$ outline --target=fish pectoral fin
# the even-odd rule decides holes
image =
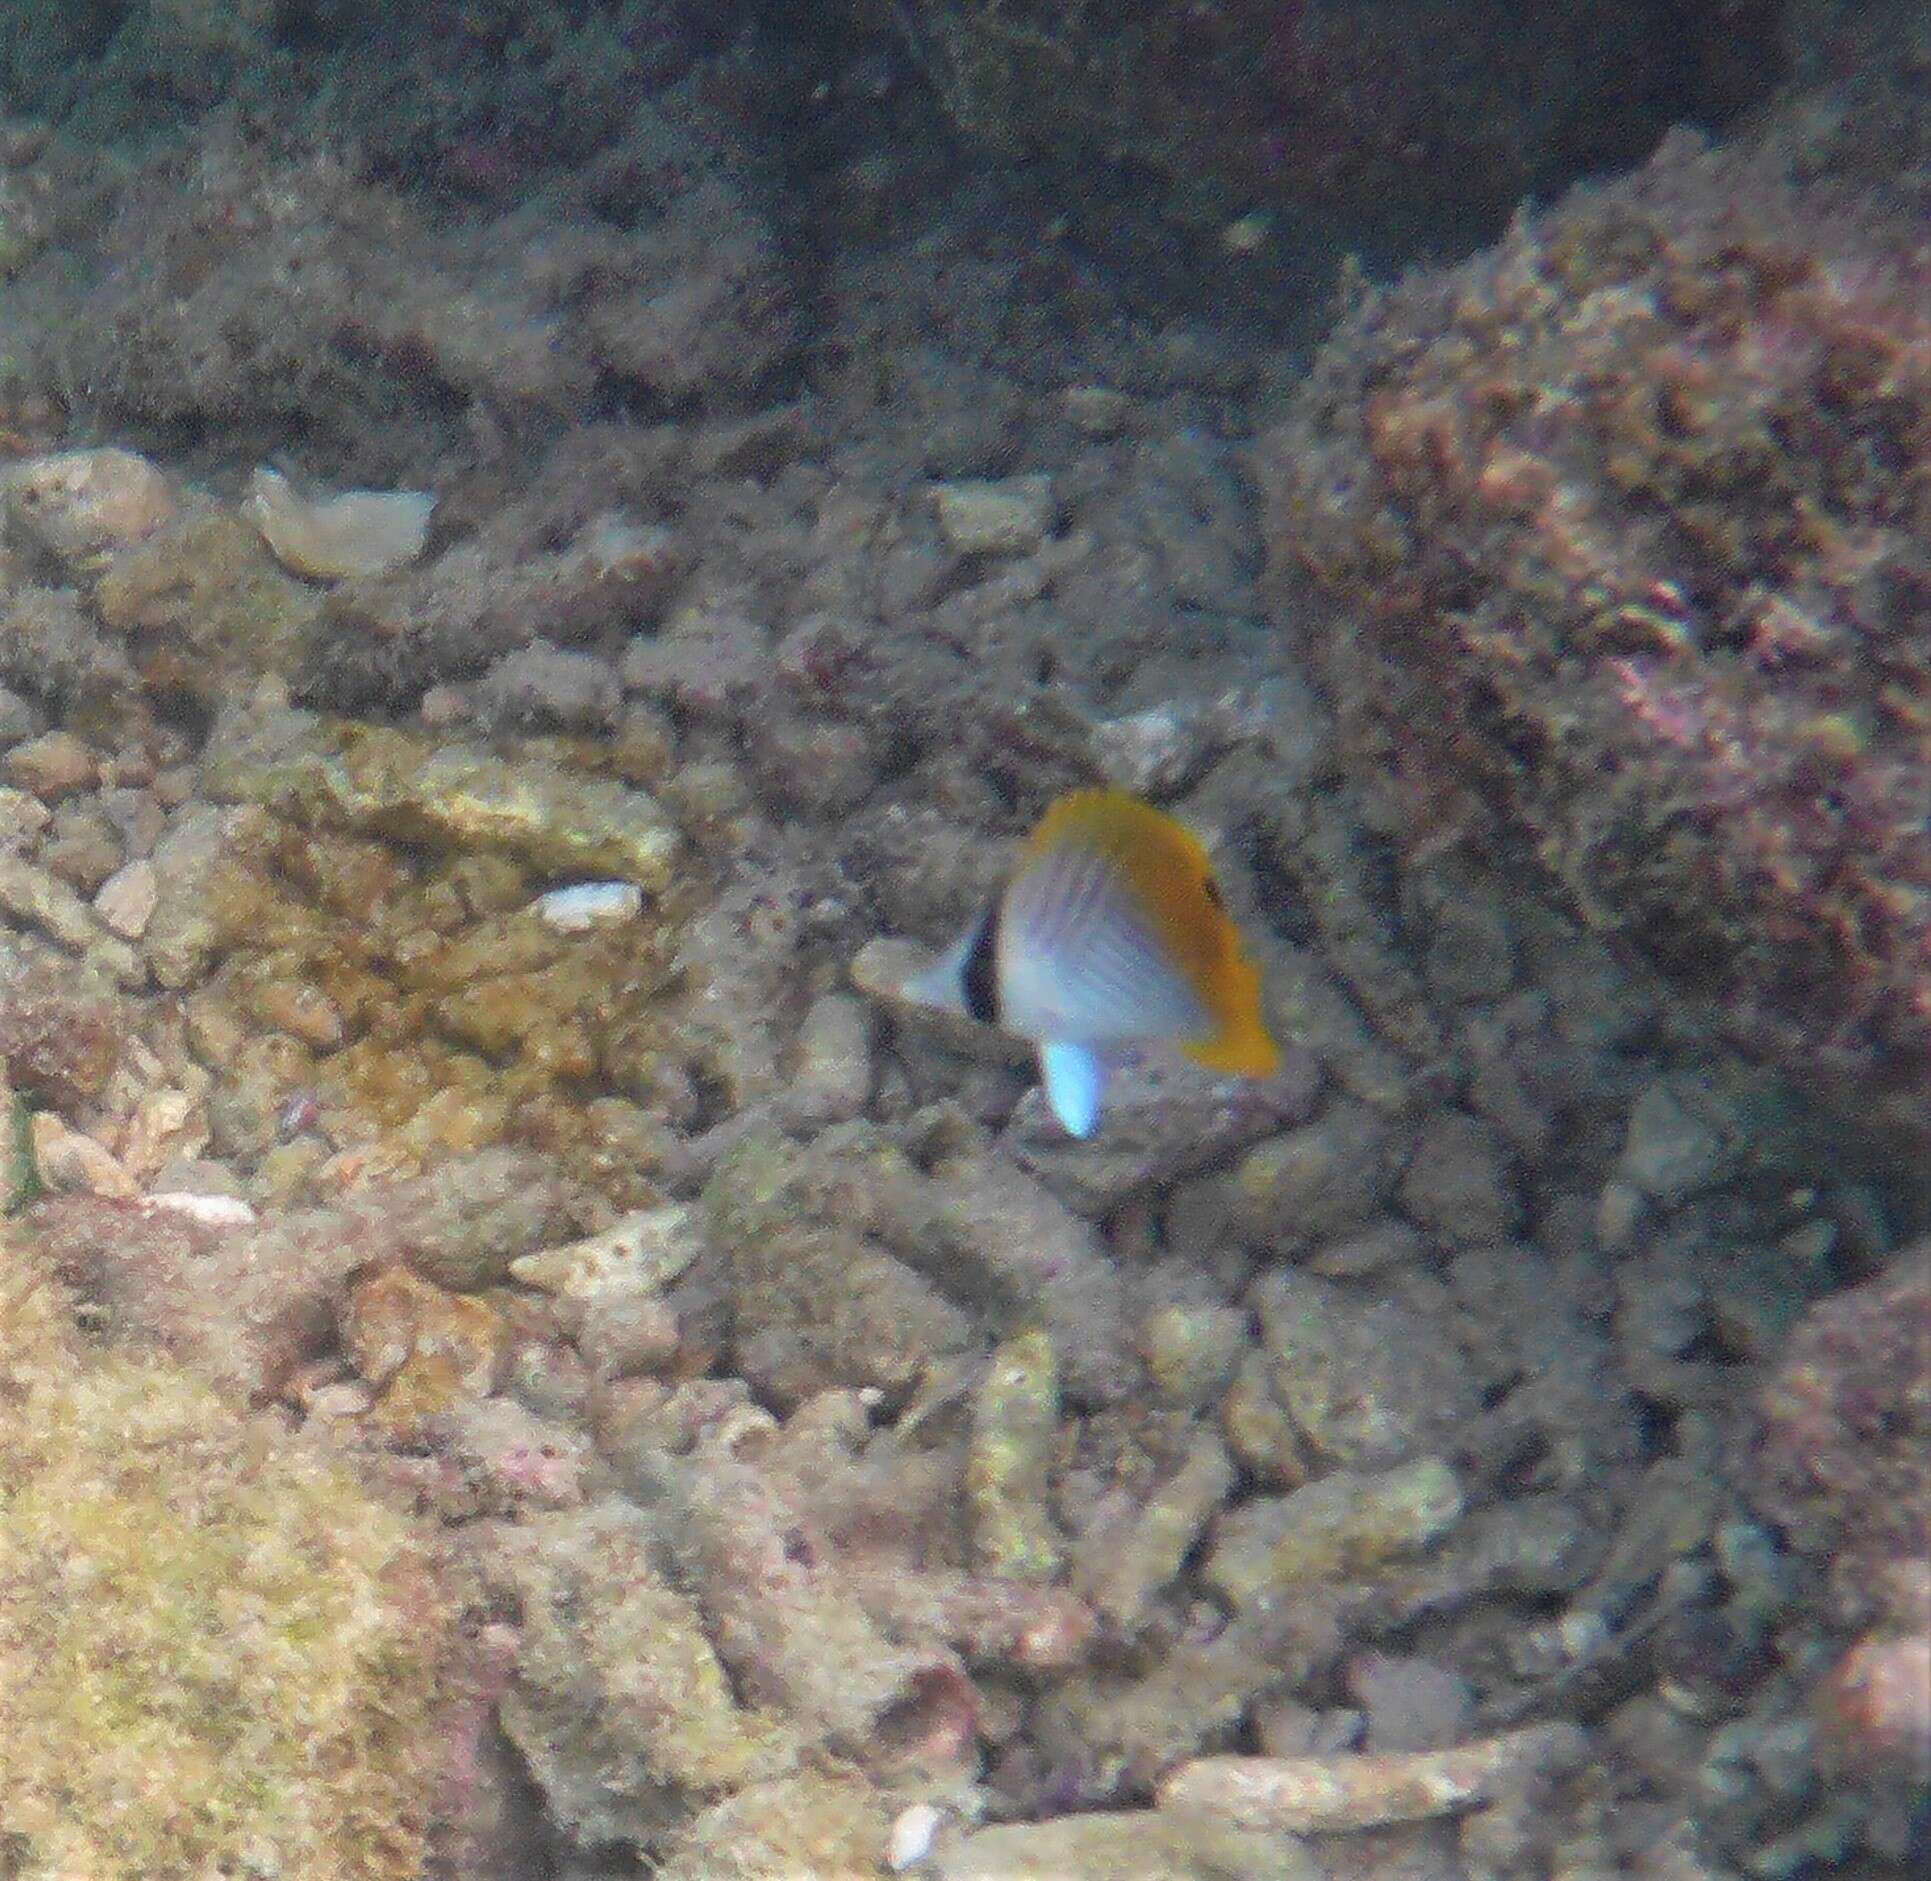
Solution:
[[[1038,1054],[1046,1098],[1056,1118],[1073,1138],[1088,1139],[1097,1127],[1109,1066],[1107,1059],[1089,1047],[1068,1041],[1047,1041],[1040,1044]]]

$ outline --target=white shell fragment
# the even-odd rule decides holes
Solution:
[[[892,1873],[901,1873],[924,1861],[931,1851],[937,1832],[944,1820],[943,1811],[929,1803],[915,1803],[902,1810],[891,1825],[886,1847],[886,1865]]]
[[[242,510],[257,527],[277,561],[298,575],[325,580],[375,576],[393,572],[421,555],[436,498],[428,492],[350,491],[314,500],[298,495],[284,476],[266,467],[256,468]]]
[[[584,932],[595,927],[620,925],[637,918],[642,908],[642,892],[637,884],[618,881],[606,881],[570,885],[544,893],[533,905],[540,918],[554,930],[566,933]]]
[[[160,1211],[182,1215],[203,1225],[221,1227],[239,1227],[252,1225],[257,1219],[256,1212],[248,1202],[232,1196],[179,1191],[166,1191],[147,1195],[142,1201],[143,1212]]]

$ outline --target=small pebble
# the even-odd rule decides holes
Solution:
[[[52,812],[35,796],[11,786],[0,785],[0,855],[16,854],[25,849],[41,834],[52,819]]]
[[[1712,1185],[1722,1175],[1729,1156],[1719,1105],[1714,1095],[1697,1081],[1661,1079],[1644,1090],[1631,1109],[1625,1146],[1617,1168],[1621,1178],[1641,1193],[1669,1206]]]
[[[1401,1208],[1411,1220],[1440,1237],[1463,1246],[1489,1246],[1507,1240],[1519,1223],[1520,1207],[1504,1153],[1491,1128],[1480,1119],[1460,1110],[1446,1110],[1429,1119],[1419,1132],[1397,1190]]]
[[[1421,1237],[1406,1223],[1387,1219],[1321,1247],[1305,1263],[1312,1272],[1323,1277],[1353,1280],[1418,1263],[1426,1247]]]
[[[81,798],[65,802],[57,809],[48,841],[43,845],[39,859],[54,876],[88,897],[94,896],[127,858],[114,829],[91,799]]]
[[[829,993],[819,996],[808,1009],[800,1028],[791,1098],[796,1114],[818,1121],[839,1121],[857,1116],[863,1109],[872,1083],[871,1046],[874,1014],[866,1002],[849,994]]]
[[[35,707],[27,700],[5,686],[0,686],[0,747],[14,745],[35,735],[44,723]]]
[[[48,454],[17,465],[7,480],[13,514],[50,554],[69,564],[86,563],[140,540],[173,518],[177,508],[165,476],[144,458],[123,449],[109,447]]]
[[[1875,1633],[1858,1641],[1833,1670],[1821,1692],[1820,1707],[1833,1752],[1853,1767],[1878,1766],[1907,1773],[1931,1770],[1931,1636]]]
[[[1253,1712],[1253,1732],[1258,1750],[1270,1759],[1329,1755],[1358,1747],[1364,1727],[1363,1713],[1353,1709],[1337,1707],[1318,1709],[1291,1698],[1263,1700]]]
[[[156,1193],[181,1193],[205,1196],[238,1197],[241,1192],[239,1179],[228,1164],[198,1151],[191,1153],[185,1151],[170,1156],[155,1174],[152,1187]]]
[[[418,705],[418,717],[425,728],[432,730],[446,729],[469,722],[476,716],[476,701],[468,689],[452,683],[443,683],[428,687]]]
[[[165,1087],[151,1090],[140,1100],[122,1135],[119,1154],[124,1165],[143,1182],[157,1173],[174,1155],[198,1153],[206,1144],[206,1126],[195,1098],[184,1088]]]
[[[347,1036],[346,1022],[340,1008],[320,987],[301,980],[278,979],[261,982],[250,990],[248,1007],[265,1024],[324,1054],[340,1048]]]
[[[1185,715],[1171,706],[1161,706],[1103,721],[1093,729],[1093,744],[1109,778],[1122,787],[1139,794],[1168,793],[1180,788],[1199,770],[1209,747],[1195,715]]]
[[[595,1454],[586,1436],[568,1426],[546,1421],[515,1401],[492,1397],[486,1400],[462,1399],[452,1406],[444,1427],[449,1453],[464,1469],[466,1475],[488,1487],[493,1497],[511,1506],[521,1503],[541,1508],[562,1509],[579,1505],[584,1500],[584,1479]]]
[[[1588,1755],[1589,1737],[1579,1726],[1562,1723],[1530,1726],[1440,1751],[1271,1758],[1212,1754],[1183,1763],[1158,1786],[1160,1809],[1186,1812],[1268,1833],[1334,1833],[1455,1814],[1484,1805],[1532,1775],[1575,1768]]]
[[[674,1204],[630,1213],[599,1234],[516,1258],[510,1262],[510,1274],[520,1283],[564,1300],[582,1302],[650,1294],[669,1284],[696,1261],[703,1250],[703,1237],[692,1209]]]
[[[665,1300],[641,1294],[606,1294],[583,1303],[576,1333],[577,1347],[594,1377],[604,1380],[651,1373],[667,1368],[680,1354],[681,1332],[677,1314]]]
[[[92,787],[99,773],[95,753],[76,735],[63,730],[53,730],[14,746],[0,763],[7,781],[49,803]]]
[[[995,1351],[974,1399],[972,1433],[966,1461],[965,1484],[975,1562],[988,1573],[1015,1580],[1051,1581],[1061,1564],[1061,1548],[1046,1489],[1060,1407],[1058,1359],[1049,1333],[1030,1328],[1007,1339]]]
[[[186,764],[170,766],[158,772],[154,778],[152,788],[162,808],[170,811],[180,809],[194,798],[199,777],[198,767]]]
[[[101,783],[104,789],[144,789],[153,782],[157,763],[151,752],[142,748],[130,748],[109,754],[103,758],[101,765]]]
[[[1040,474],[994,481],[968,480],[938,484],[934,490],[934,504],[940,530],[951,547],[961,554],[1023,554],[1037,547],[1052,527],[1054,505],[1050,481]]]
[[[1629,1182],[1613,1178],[1604,1184],[1596,1213],[1595,1230],[1597,1238],[1604,1250],[1612,1253],[1622,1251],[1631,1245],[1649,1202],[1642,1191]]]
[[[1334,1581],[1347,1574],[1358,1578],[1386,1561],[1423,1549],[1455,1527],[1464,1512],[1464,1495],[1454,1472],[1439,1458],[1427,1458],[1377,1475],[1336,1470],[1283,1497],[1258,1497],[1242,1502],[1222,1516],[1202,1570],[1205,1580],[1237,1609],[1250,1609],[1285,1598],[1290,1584]]]
[[[1225,1446],[1210,1428],[1196,1430],[1188,1455],[1177,1470],[1138,1501],[1131,1514],[1116,1523],[1097,1524],[1084,1539],[1074,1561],[1073,1585],[1106,1618],[1129,1635],[1140,1623],[1156,1595],[1175,1579],[1199,1538],[1234,1484],[1235,1471]]]
[[[99,928],[89,908],[72,889],[41,867],[0,856],[0,909],[41,932],[70,951],[85,952],[99,937]]]
[[[1089,384],[1066,387],[1061,394],[1061,405],[1069,421],[1088,436],[1099,438],[1115,436],[1122,430],[1131,412],[1131,401],[1126,394],[1105,385]]]
[[[1456,1672],[1422,1659],[1371,1651],[1357,1655],[1344,1669],[1346,1688],[1366,1712],[1366,1748],[1372,1752],[1432,1751],[1449,1748],[1461,1738],[1474,1708],[1468,1683]]]
[[[1222,1394],[1247,1351],[1250,1316],[1239,1308],[1224,1305],[1170,1303],[1147,1314],[1141,1325],[1137,1346],[1160,1400],[1181,1409],[1206,1406]]]
[[[135,1181],[104,1146],[70,1127],[51,1112],[37,1112],[31,1119],[31,1133],[34,1162],[43,1185],[52,1191],[81,1191],[101,1196],[128,1198],[139,1192]]]
[[[605,731],[615,720],[621,705],[621,688],[612,666],[594,656],[538,639],[500,658],[473,690],[473,701],[495,730],[544,730]]]

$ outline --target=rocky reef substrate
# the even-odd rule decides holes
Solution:
[[[99,170],[58,137],[5,144],[7,189],[122,253],[98,304],[146,345],[144,377],[98,373],[92,438],[37,344],[0,420],[0,1456],[0,1737],[0,1864],[23,1877],[244,1874],[1118,1881],[1874,1873],[1923,1833],[1923,1197],[1828,1106],[1844,1064],[1910,1076],[1895,928],[1844,922],[1828,1064],[1779,1050],[1782,1084],[1721,1048],[1707,1006],[1599,933],[1655,916],[1612,870],[1542,893],[1510,845],[1575,778],[1497,789],[1492,748],[1391,736],[1418,683],[1388,648],[1461,579],[1416,660],[1500,658],[1504,628],[1549,635],[1596,732],[1634,738],[1620,671],[1816,716],[1864,647],[1850,764],[1899,780],[1896,708],[1923,676],[1861,613],[1914,580],[1922,523],[1875,488],[1874,443],[1916,423],[1891,216],[1898,174],[1867,170],[1881,101],[1809,96],[1810,158],[1672,144],[1644,176],[1550,210],[1457,274],[1424,276],[1352,314],[1302,390],[1211,319],[1147,319],[1075,260],[1012,262],[1009,224],[840,184],[812,297],[715,109],[746,94],[686,36],[658,101],[667,247],[581,248],[580,209],[497,202],[417,267],[426,209],[388,183],[242,138],[142,160],[109,213]],[[902,1004],[903,972],[982,898],[1045,801],[1103,777],[1147,794],[1200,831],[1261,967],[1283,1068],[1257,1085],[1153,1061],[1123,1073],[1098,1139],[1068,1143],[1010,1043]],[[405,487],[437,498],[417,558],[285,566],[246,494],[277,431],[300,431],[307,491]],[[1798,579],[1838,652],[1768,668],[1636,581],[1761,615]],[[1519,506],[1468,524],[1500,437],[1599,520],[1565,578]],[[1536,430],[1517,388],[1477,423],[1460,399],[1514,344],[1591,423]],[[1862,310],[1842,397],[1870,422],[1832,442],[1806,315]],[[299,261],[328,265],[297,330],[215,318]],[[1791,1012],[1771,938],[1719,962],[1732,1011]],[[1766,204],[1822,226],[1829,256],[1763,283]],[[1714,373],[1701,427],[1657,419],[1668,361]],[[1769,479],[1811,524],[1771,568]],[[1902,879],[1902,823],[1842,894]],[[340,324],[408,263],[379,334]],[[547,255],[515,297],[483,266]],[[1421,724],[1469,701],[1449,664]],[[1661,748],[1700,785],[1713,742]],[[1762,912],[1735,883],[1706,921]]]

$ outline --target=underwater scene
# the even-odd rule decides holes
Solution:
[[[1871,1881],[1931,1873],[1931,5],[1882,0],[0,0],[0,1881]]]

